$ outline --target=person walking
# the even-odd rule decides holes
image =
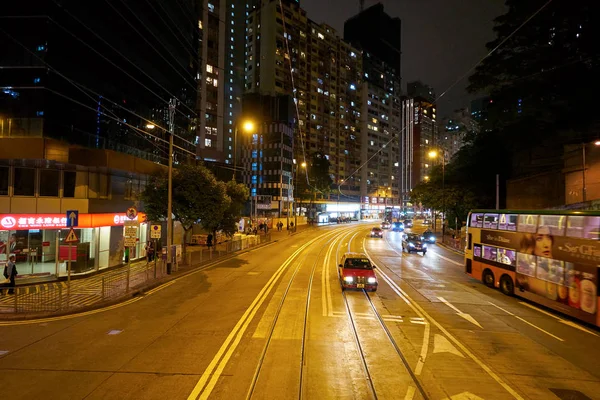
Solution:
[[[6,279],[4,283],[0,286],[9,288],[8,294],[14,294],[15,283],[15,279],[18,273],[16,267],[15,260],[15,256],[16,255],[12,254],[9,256],[9,260],[4,269],[4,274],[3,274]]]
[[[152,241],[149,241],[146,246],[146,248],[147,258],[148,262],[152,262],[154,260],[154,256],[155,252],[154,245]]]

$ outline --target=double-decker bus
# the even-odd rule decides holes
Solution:
[[[598,282],[598,269],[600,265],[600,212],[552,210],[535,211],[503,210],[472,210],[468,217],[465,256],[466,273],[491,287],[499,288],[504,294],[522,297],[594,325],[600,326]]]

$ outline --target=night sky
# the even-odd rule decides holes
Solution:
[[[403,93],[406,88],[406,83],[418,79],[434,87],[438,96],[444,91],[486,54],[485,43],[495,38],[492,21],[495,17],[505,13],[504,0],[382,0],[386,13],[393,17],[400,17],[402,21],[402,81]],[[316,22],[325,22],[337,29],[339,36],[343,38],[343,24],[345,20],[357,14],[359,10],[359,0],[301,0],[301,7],[307,11],[307,16]],[[470,99],[475,96],[468,95],[464,89],[468,83],[466,78],[439,100],[438,104],[442,117],[455,109],[467,106]],[[365,8],[378,3],[372,0],[365,0]]]

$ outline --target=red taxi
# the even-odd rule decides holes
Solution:
[[[364,253],[356,253],[348,252],[343,255],[338,270],[339,277],[341,282],[342,290],[347,289],[364,289],[370,291],[376,291],[378,283],[374,270],[375,267]]]

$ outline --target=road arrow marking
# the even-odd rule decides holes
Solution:
[[[457,316],[458,315],[468,321],[482,329],[484,328],[469,314],[465,313],[464,313],[457,308],[442,297],[437,297],[439,300],[457,312]]]
[[[462,393],[452,396],[453,397],[442,399],[445,400],[484,400],[484,399],[469,392],[462,392]]]
[[[451,344],[444,336],[435,333],[434,338],[434,345],[433,354],[438,353],[447,352],[464,358],[464,355],[456,349],[456,347]]]
[[[561,323],[582,331],[595,336],[599,336],[597,334],[574,322],[568,320],[564,320],[557,316],[545,311],[538,308],[534,306],[524,302],[519,303],[523,305],[544,314],[549,316],[557,320]]]

